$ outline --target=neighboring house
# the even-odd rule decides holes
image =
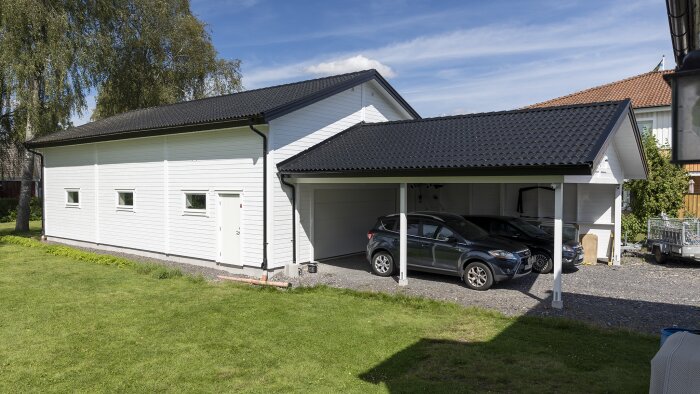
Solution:
[[[14,145],[8,144],[0,144],[0,198],[19,198],[22,176],[22,160],[20,160],[19,151]],[[38,196],[40,192],[39,188],[41,171],[39,158],[36,158],[35,163],[34,174],[32,188],[32,196]]]
[[[527,108],[539,108],[551,106],[593,102],[603,102],[613,100],[631,99],[637,124],[641,132],[651,132],[655,137],[660,149],[670,149],[672,140],[671,127],[671,88],[663,78],[664,74],[669,74],[673,71],[653,71],[622,80],[595,87],[533,105]],[[691,177],[691,185],[685,199],[686,210],[695,214],[700,214],[700,165],[694,164],[683,165]]]
[[[576,222],[584,233],[597,233],[600,240],[597,257],[620,262],[621,182],[646,177],[646,165],[629,101],[579,105],[422,119],[376,71],[370,70],[129,112],[38,138],[27,144],[45,154],[45,236],[56,241],[163,257],[250,274],[286,269],[289,275],[298,271],[298,263],[365,251],[366,234],[378,216],[399,211],[437,209],[467,214],[500,213]],[[521,190],[540,185],[549,188],[520,199]],[[401,270],[400,282],[405,284],[405,269]]]

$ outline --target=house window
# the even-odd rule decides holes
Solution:
[[[206,193],[185,193],[185,209],[191,211],[206,211],[207,206],[207,199]]]
[[[80,205],[80,193],[78,189],[66,189],[66,206],[71,207],[79,207]]]
[[[117,209],[133,210],[134,204],[134,190],[117,190]]]
[[[639,130],[641,135],[646,135],[652,133],[653,129],[653,121],[651,120],[646,120],[642,121],[637,122]]]

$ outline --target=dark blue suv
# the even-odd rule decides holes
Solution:
[[[434,212],[420,212],[407,214],[407,247],[408,259],[407,264],[409,269],[459,276],[469,288],[477,290],[488,290],[494,283],[530,274],[532,267],[530,249],[519,243],[489,237],[485,231],[458,215]],[[391,276],[397,269],[399,254],[399,214],[394,214],[379,218],[373,229],[368,232],[367,258],[374,273],[380,276]]]

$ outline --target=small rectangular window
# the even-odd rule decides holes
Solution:
[[[205,193],[186,193],[186,204],[185,208],[189,210],[199,210],[203,211],[206,210],[206,205],[207,201]]]
[[[70,189],[66,190],[66,205],[69,206],[75,207],[79,206],[80,202],[80,195],[79,190],[73,190]]]
[[[125,209],[133,209],[134,203],[134,191],[118,191],[117,194],[118,201],[117,202],[117,207]]]

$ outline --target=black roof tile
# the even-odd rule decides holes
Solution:
[[[552,174],[589,174],[600,159],[613,131],[624,116],[630,116],[630,100],[622,101],[496,112],[369,124],[361,123],[278,164],[279,171],[286,174],[334,174],[338,175],[353,174],[383,175],[385,171],[413,173],[428,170],[433,174],[443,171],[462,175],[496,173],[518,175],[525,175],[529,171]]]
[[[247,91],[226,95],[131,111],[100,120],[35,138],[26,145],[36,147],[81,143],[102,140],[140,137],[154,130],[160,130],[163,135],[174,129],[190,126],[240,120],[253,120],[260,124],[364,82],[375,79],[410,113],[417,118],[421,118],[381,76],[375,69],[350,73]]]

